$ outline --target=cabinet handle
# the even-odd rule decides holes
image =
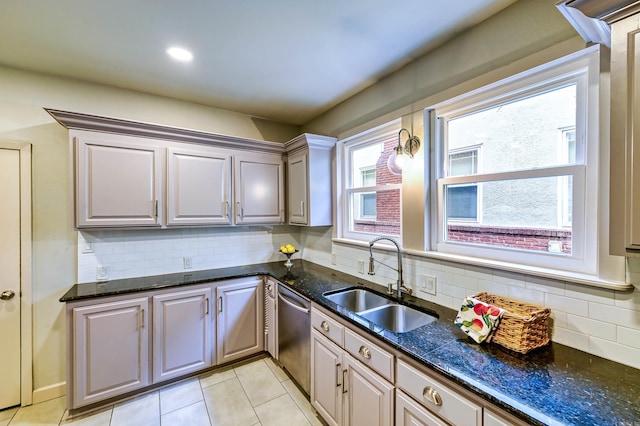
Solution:
[[[302,201],[300,203],[300,216],[304,216],[304,203],[306,202]]]
[[[347,369],[344,369],[342,372],[342,392],[343,394],[347,393],[348,389],[346,381],[346,377],[345,374],[347,373]]]
[[[219,297],[219,312],[221,313],[223,310],[223,301],[222,297]]]
[[[140,312],[140,318],[141,328],[145,328],[144,309],[141,309]]]
[[[243,208],[241,204],[241,202],[237,202],[237,211],[238,215],[242,221],[243,218]]]
[[[156,219],[158,216],[158,200],[153,200],[152,203],[152,209],[153,207],[155,214],[154,212]]]
[[[423,397],[428,401],[432,403],[437,406],[441,406],[442,404],[442,400],[438,392],[433,388],[429,386],[427,386],[426,388],[425,386],[423,393]]]
[[[205,316],[208,316],[209,314],[209,299],[208,297],[204,299],[205,305]]]
[[[359,349],[359,351],[360,355],[366,359],[370,359],[371,358],[371,354],[370,350],[366,347],[365,346],[361,346]]]
[[[335,382],[336,380],[336,386],[338,387],[342,386],[342,384],[339,379],[340,379],[341,363],[338,363],[336,366],[336,377]]]
[[[229,203],[228,201],[224,201],[223,204],[222,209],[223,207],[223,213],[224,217],[228,217],[229,215]]]
[[[325,332],[329,332],[329,328],[330,329],[328,322],[327,324],[327,321],[323,320],[321,323],[321,327]]]

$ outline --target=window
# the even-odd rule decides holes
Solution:
[[[597,240],[596,221],[586,219],[585,211],[597,209],[596,198],[589,194],[597,189],[598,155],[597,140],[598,106],[598,55],[591,53],[538,68],[435,106],[434,111],[439,157],[438,175],[432,177],[437,193],[431,207],[438,217],[431,232],[431,248],[441,252],[575,271],[596,273],[596,251],[585,243]]]
[[[397,143],[397,135],[400,128],[399,120],[360,134],[340,142],[344,187],[344,194],[340,201],[342,205],[342,235],[347,238],[369,241],[373,236],[386,235],[399,239],[401,235],[400,216],[400,197],[402,176],[393,175],[386,166],[387,160]]]

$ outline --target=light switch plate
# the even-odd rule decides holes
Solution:
[[[358,270],[359,273],[364,274],[364,264],[365,264],[364,260],[358,260],[357,264]]]
[[[105,266],[100,265],[96,267],[96,281],[106,281],[108,280],[107,269]]]
[[[183,257],[183,265],[184,269],[191,269],[192,267],[192,258],[187,256],[185,257]]]
[[[436,277],[431,275],[421,274],[420,273],[418,281],[418,286],[420,291],[433,295],[436,295]]]
[[[335,253],[332,253],[331,256],[331,263],[332,265],[336,265],[337,263],[337,257]]]

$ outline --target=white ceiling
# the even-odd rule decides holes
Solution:
[[[292,124],[303,124],[463,30],[487,18],[516,0],[276,0],[272,1],[256,0],[5,0],[0,7],[0,64],[95,82],[195,102]],[[164,51],[171,45],[180,45],[191,50],[196,58],[187,64],[172,61]]]

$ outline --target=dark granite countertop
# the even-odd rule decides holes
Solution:
[[[368,281],[302,260],[294,260],[293,274],[287,274],[282,262],[278,262],[182,273],[74,285],[59,301],[68,302],[243,277],[267,274],[288,285],[306,297],[344,318],[431,369],[529,423],[540,425],[640,425],[640,370],[617,363],[555,343],[525,355],[512,354],[495,345],[476,345],[452,323],[456,311],[419,299],[405,296],[404,302],[436,314],[440,320],[406,333],[394,333],[374,325],[323,297],[324,292],[352,286],[365,286],[381,292],[384,288]]]

